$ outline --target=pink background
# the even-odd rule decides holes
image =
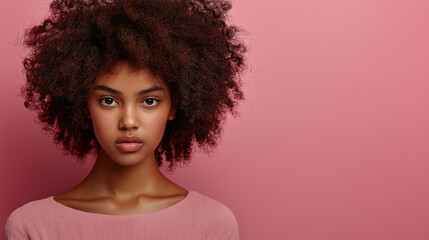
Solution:
[[[230,117],[224,133],[224,139],[212,156],[196,153],[190,168],[177,169],[175,174],[166,176],[186,188],[198,191],[222,202],[231,208],[238,219],[241,239],[292,239],[296,240],[319,239],[339,240],[384,239],[429,239],[429,33],[429,2],[414,0],[295,0],[235,0],[231,19],[248,30],[249,57],[252,64],[244,78],[247,101],[240,105],[241,116],[237,119]],[[1,32],[0,131],[0,151],[2,155],[0,174],[1,199],[0,222],[1,227],[12,210],[29,201],[61,193],[84,178],[92,166],[91,161],[83,167],[75,165],[73,159],[58,152],[48,136],[42,134],[41,128],[33,123],[33,113],[27,112],[18,93],[18,85],[24,81],[20,60],[26,53],[17,43],[25,27],[40,21],[48,6],[48,0],[1,0],[0,17]]]

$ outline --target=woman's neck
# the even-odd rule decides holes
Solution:
[[[99,198],[107,198],[121,201],[124,200],[137,198],[140,196],[166,196],[178,194],[184,194],[188,191],[177,185],[163,175],[156,163],[155,154],[149,156],[135,165],[127,166],[120,165],[114,161],[101,149],[94,165],[87,177],[73,189],[76,194],[92,199]]]

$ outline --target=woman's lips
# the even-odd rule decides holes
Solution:
[[[143,144],[142,143],[132,142],[122,142],[120,143],[116,143],[117,148],[124,152],[133,152],[137,151],[141,148]]]
[[[134,142],[138,143],[142,143],[142,140],[139,138],[135,136],[123,136],[119,138],[114,142],[119,143],[126,142],[130,143]]]

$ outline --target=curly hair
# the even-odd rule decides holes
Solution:
[[[67,154],[71,154],[81,160],[89,153],[98,153],[100,146],[95,136],[90,119],[85,118],[86,101],[91,87],[95,81],[96,77],[111,70],[117,62],[125,60],[138,68],[147,68],[153,73],[162,77],[171,89],[171,94],[180,99],[175,103],[176,115],[174,120],[168,121],[163,137],[155,152],[156,161],[159,167],[165,161],[169,162],[169,170],[179,162],[185,163],[190,159],[193,145],[197,142],[198,146],[207,150],[216,147],[227,112],[237,115],[237,102],[244,99],[242,90],[240,76],[245,68],[245,57],[246,47],[237,35],[242,31],[236,26],[227,24],[227,13],[232,7],[230,1],[223,0],[65,0],[54,0],[50,5],[50,13],[40,24],[27,29],[24,40],[25,45],[31,50],[29,54],[23,61],[27,82],[21,89],[21,93],[25,98],[24,107],[35,111],[38,115],[37,119],[43,130],[53,135],[55,144]]]

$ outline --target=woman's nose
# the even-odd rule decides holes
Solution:
[[[124,108],[121,114],[121,118],[119,122],[119,128],[122,129],[130,129],[137,128],[139,127],[139,123],[137,111],[138,111],[137,107],[128,105],[129,106],[124,107]]]

